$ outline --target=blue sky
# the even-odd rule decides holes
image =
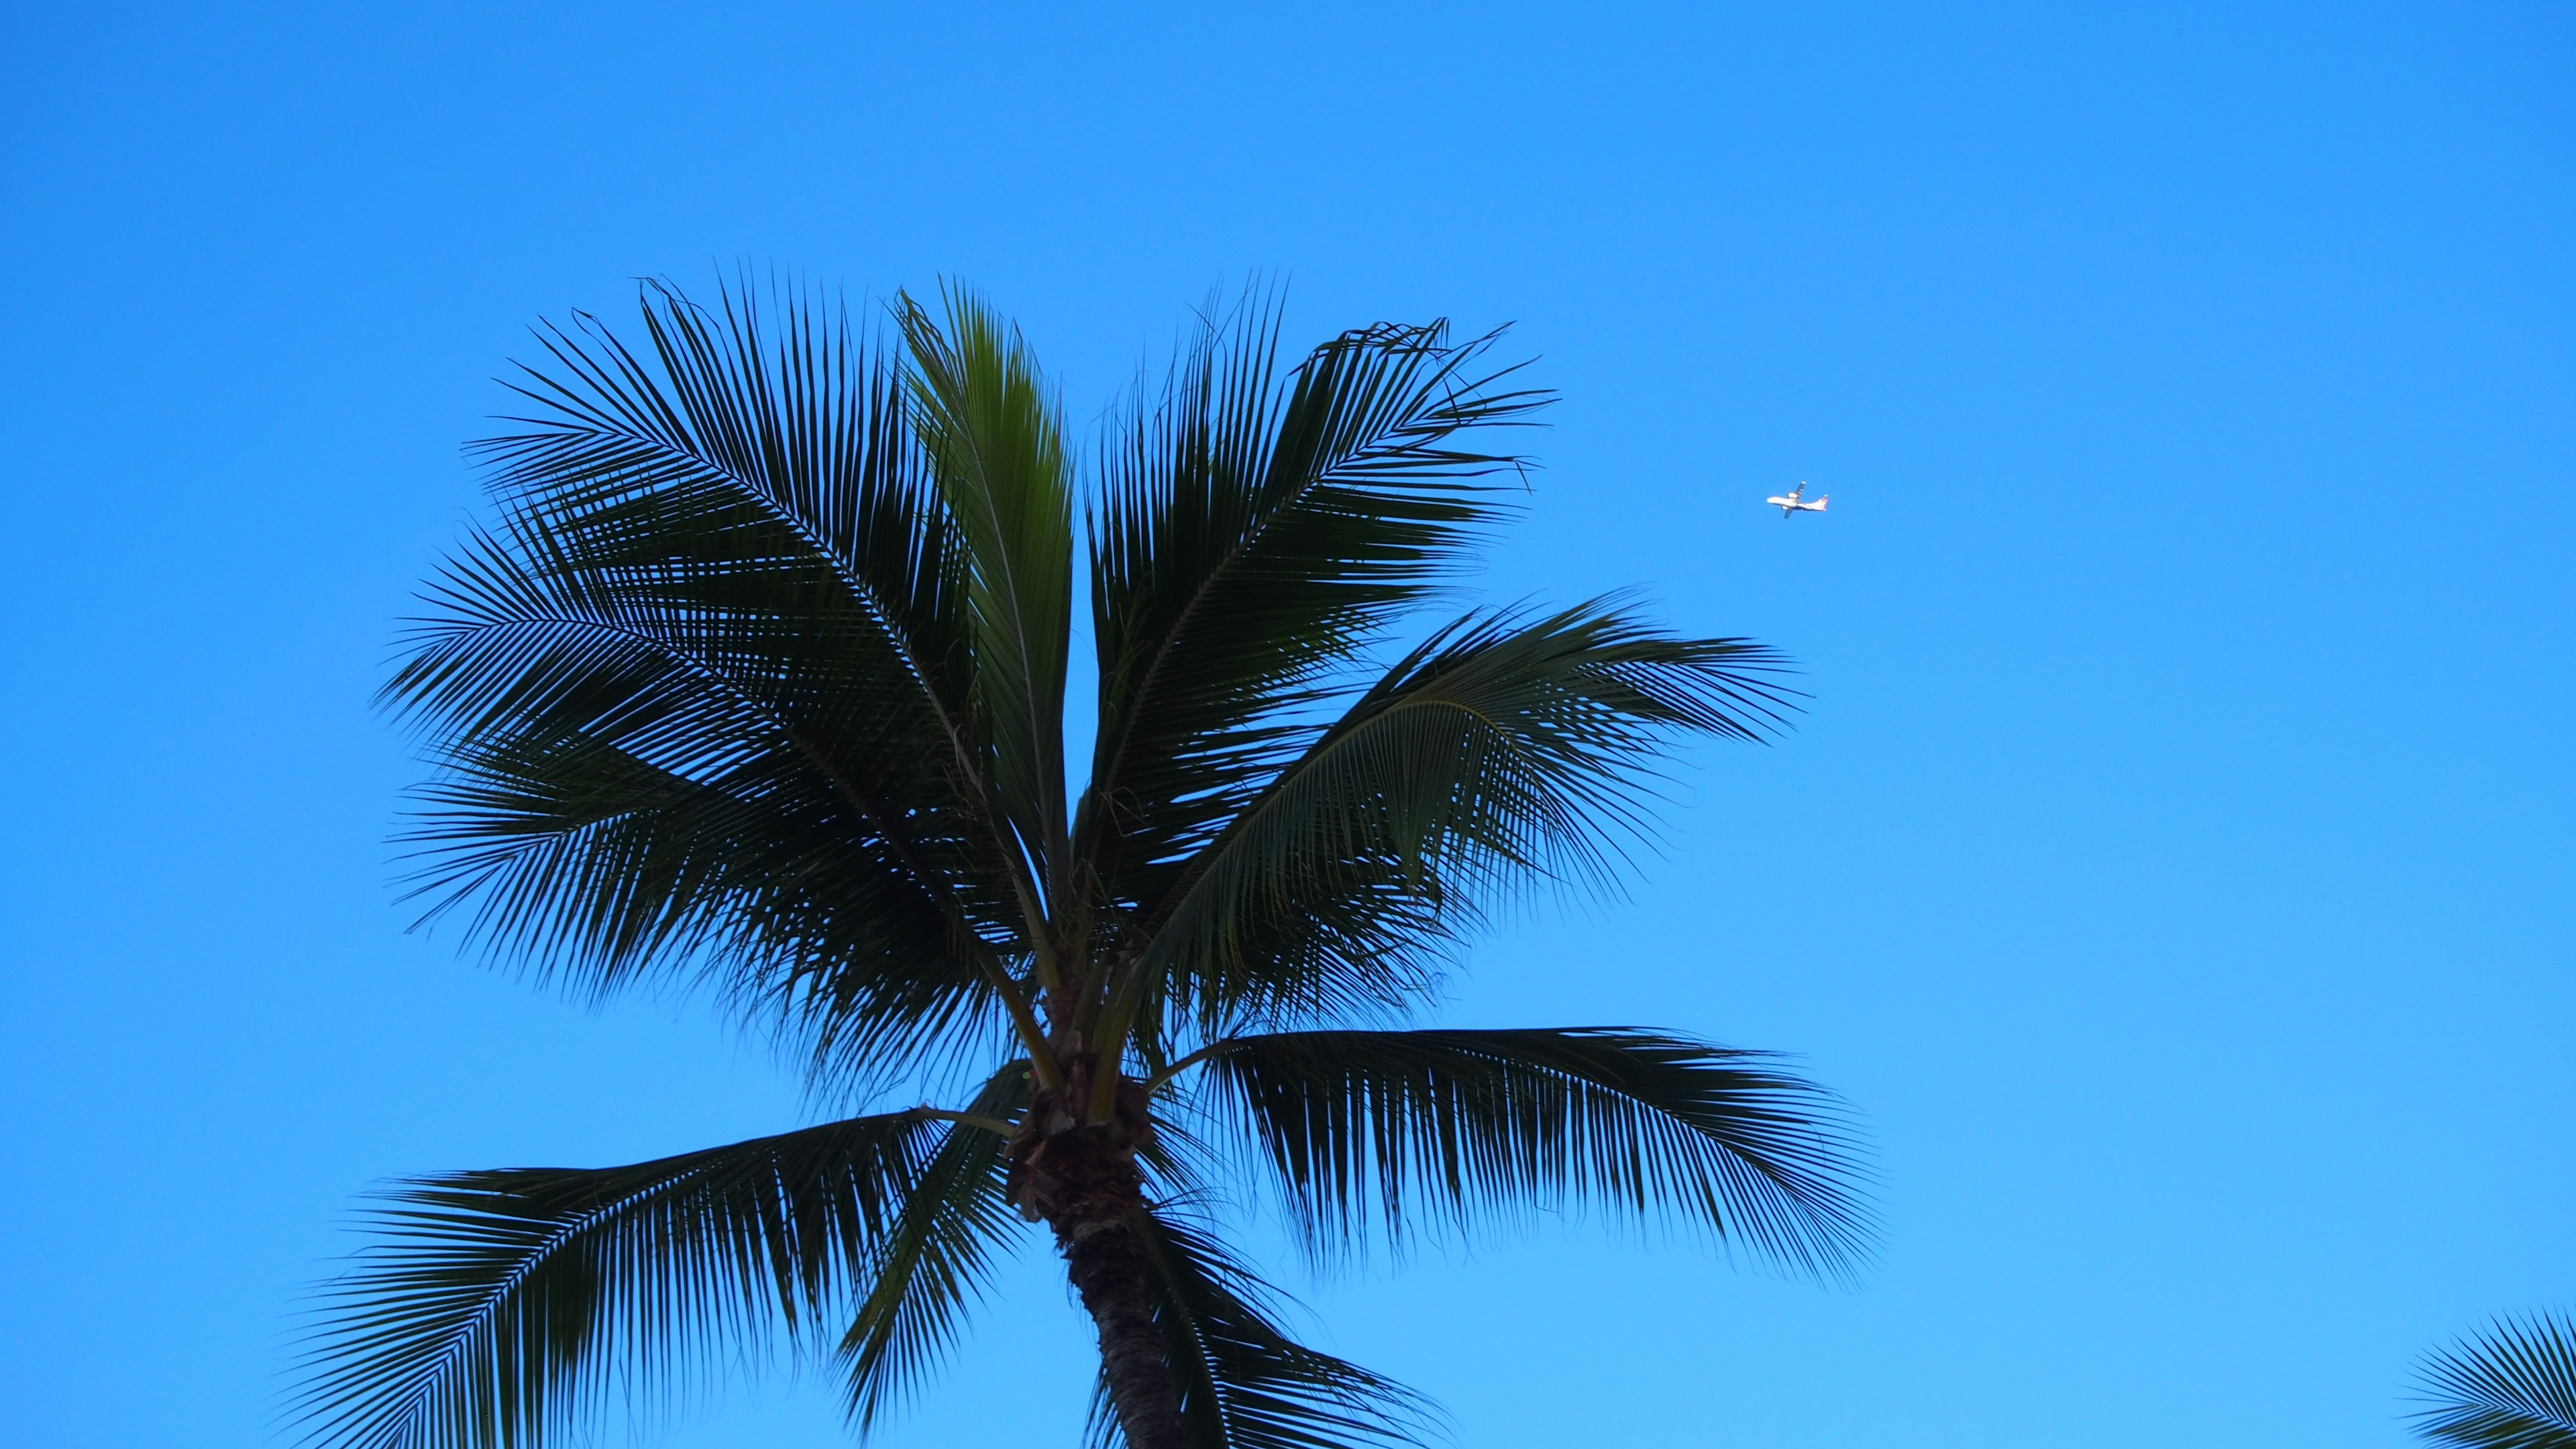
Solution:
[[[626,1161],[792,1125],[804,1110],[776,1064],[685,1001],[582,1010],[460,960],[451,937],[405,934],[386,837],[417,766],[368,704],[410,592],[476,505],[462,461],[536,317],[628,311],[634,276],[773,266],[865,295],[965,277],[1018,317],[1088,421],[1213,286],[1289,278],[1293,332],[1441,315],[1514,334],[1561,392],[1529,512],[1477,583],[1499,598],[1642,585],[1683,628],[1759,635],[1802,660],[1814,708],[1784,743],[1691,754],[1662,852],[1621,904],[1532,914],[1480,945],[1440,1019],[1458,1024],[1654,1023],[1792,1053],[1865,1110],[1883,1174],[1884,1251],[1860,1289],[1825,1290],[1580,1224],[1311,1285],[1325,1343],[1439,1396],[1473,1446],[1649,1441],[1776,1446],[2396,1445],[2411,1358],[2495,1312],[2576,1303],[2570,722],[2576,417],[2576,22],[2551,5],[1566,7],[130,6],[11,6],[5,95],[8,485],[0,549],[12,790],[0,823],[0,1397],[23,1443],[264,1444],[293,1310],[372,1181],[447,1166]],[[1083,1328],[1036,1251],[893,1446],[1070,1443],[1089,1374]],[[846,1442],[829,1385],[775,1377],[717,1391],[612,1442],[792,1447]],[[1757,500],[1804,477],[1834,511],[1785,523]]]

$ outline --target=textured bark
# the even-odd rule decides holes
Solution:
[[[1010,1147],[1010,1196],[1026,1218],[1048,1222],[1067,1265],[1068,1276],[1095,1324],[1109,1392],[1130,1449],[1191,1449],[1161,1331],[1154,1320],[1149,1258],[1135,1226],[1146,1207],[1135,1148],[1151,1134],[1141,1083],[1121,1082],[1113,1122],[1082,1124],[1082,1107],[1089,1100],[1093,1061],[1086,1055],[1068,1054],[1064,1087],[1040,1094]]]
[[[1098,1328],[1100,1350],[1110,1394],[1130,1449],[1190,1449],[1190,1437],[1181,1417],[1177,1393],[1165,1360],[1162,1333],[1153,1320],[1144,1246],[1126,1220],[1055,1226],[1071,1280]]]

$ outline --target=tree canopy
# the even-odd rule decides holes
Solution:
[[[1001,1260],[1044,1224],[1101,1339],[1098,1433],[1146,1449],[1409,1442],[1431,1422],[1426,1403],[1384,1377],[1298,1343],[1280,1326],[1279,1295],[1224,1237],[1226,1223],[1266,1198],[1315,1257],[1569,1207],[1660,1218],[1817,1276],[1848,1270],[1868,1233],[1849,1120],[1835,1099],[1765,1055],[1639,1027],[1471,1030],[1417,1024],[1466,944],[1516,897],[1611,884],[1653,826],[1657,773],[1679,737],[1762,738],[1791,706],[1778,655],[1745,639],[1675,635],[1623,597],[1425,614],[1508,508],[1526,458],[1499,443],[1550,400],[1496,355],[1499,333],[1456,340],[1444,324],[1364,326],[1289,357],[1267,298],[1206,318],[1163,379],[1112,416],[1087,466],[1025,341],[972,293],[897,299],[881,329],[815,297],[729,289],[709,308],[647,284],[638,343],[585,316],[544,332],[508,431],[478,445],[494,509],[433,584],[387,694],[437,766],[413,840],[424,901],[499,956],[591,998],[676,982],[779,1038],[840,1119],[630,1167],[450,1172],[393,1188],[373,1247],[327,1293],[301,1405],[317,1442],[379,1449],[540,1445],[582,1421],[612,1387],[672,1382],[767,1338],[836,1363],[861,1430],[928,1383]],[[1068,760],[1069,651],[1085,631],[1097,655],[1089,762]]]

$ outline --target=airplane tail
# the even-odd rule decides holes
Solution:
[[[1826,511],[1830,495],[1821,495],[1809,506],[1815,511]]]

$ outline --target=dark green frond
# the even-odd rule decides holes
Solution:
[[[1344,1013],[1417,990],[1430,953],[1521,887],[1540,880],[1594,886],[1608,881],[1624,846],[1647,829],[1653,767],[1672,735],[1693,731],[1752,739],[1786,708],[1775,654],[1739,639],[1678,639],[1599,601],[1547,616],[1469,615],[1406,655],[1235,817],[1147,916],[1155,932],[1144,966],[1180,1011],[1194,1011],[1211,1034],[1241,1018]]]
[[[1155,1315],[1194,1449],[1339,1449],[1343,1446],[1406,1445],[1422,1443],[1438,1428],[1438,1410],[1418,1394],[1368,1370],[1296,1343],[1275,1324],[1277,1293],[1226,1250],[1207,1228],[1168,1208],[1137,1215],[1151,1265]],[[1103,1449],[1125,1442],[1104,1384],[1095,1390],[1091,1424],[1093,1443]]]
[[[2576,1318],[2544,1313],[2522,1321],[2501,1319],[2484,1335],[2429,1354],[2420,1369],[2421,1384],[2433,1407],[2413,1416],[2418,1433],[2434,1443],[2466,1449],[2576,1449]]]
[[[977,720],[990,749],[990,796],[996,811],[1011,822],[1035,880],[1052,891],[1059,883],[1046,877],[1065,864],[1063,701],[1071,613],[1072,488],[1056,405],[1018,331],[968,293],[949,291],[944,328],[907,297],[896,313],[910,349],[916,421],[939,488],[958,527],[965,596],[974,631]]]
[[[813,608],[851,611],[847,644],[869,688],[909,694],[921,717],[908,722],[955,748],[971,686],[971,646],[956,571],[955,534],[919,450],[898,359],[872,346],[818,300],[790,299],[772,336],[747,291],[726,293],[715,316],[660,283],[645,286],[641,309],[651,346],[649,363],[586,314],[571,333],[551,327],[541,334],[551,366],[524,368],[516,390],[540,410],[520,419],[531,431],[487,439],[473,450],[494,468],[489,485],[504,510],[545,530],[575,567],[620,576],[664,604],[725,617],[748,600],[755,615],[768,613],[782,584]]]
[[[1327,342],[1281,374],[1275,311],[1251,301],[1229,326],[1210,319],[1162,388],[1114,433],[1104,455],[1104,497],[1094,531],[1094,610],[1100,669],[1098,730],[1090,793],[1084,798],[1083,847],[1114,898],[1152,900],[1180,857],[1219,827],[1301,736],[1282,716],[1369,631],[1421,598],[1500,508],[1482,476],[1524,465],[1521,457],[1460,446],[1463,433],[1524,420],[1549,397],[1503,386],[1514,369],[1487,365],[1496,335],[1453,346],[1443,324],[1359,328]]]
[[[531,528],[470,550],[457,560],[441,598],[446,617],[420,629],[413,661],[396,683],[417,707],[456,722],[437,742],[443,774],[422,792],[420,888],[439,909],[469,905],[475,935],[598,994],[655,971],[710,972],[736,1002],[844,1052],[973,1022],[989,1009],[987,986],[960,945],[996,913],[960,810],[901,809],[876,797],[938,800],[949,795],[943,773],[927,767],[903,781],[884,760],[869,773],[822,702],[781,697],[776,671],[830,640],[798,640],[796,619],[776,620],[768,672],[727,659],[702,626],[562,562],[549,535]]]
[[[1870,1225],[1846,1111],[1829,1092],[1778,1069],[1769,1057],[1634,1028],[1298,1032],[1238,1039],[1211,1050],[1204,1062],[1212,1090],[1241,1114],[1279,1178],[1293,1220],[1326,1257],[1378,1230],[1399,1241],[1423,1208],[1459,1227],[1494,1209],[1507,1214],[1588,1204],[1699,1225],[1789,1267],[1826,1276],[1847,1272],[1863,1253]]]
[[[996,1251],[1024,1228],[1004,1191],[1006,1138],[978,1126],[950,1126],[866,1269],[867,1290],[840,1345],[850,1417],[862,1433],[928,1382],[963,1330],[965,1313],[988,1285]],[[977,1116],[1016,1121],[1030,1102],[1027,1061],[1012,1061],[991,1078],[967,1110]]]
[[[377,1221],[385,1239],[323,1292],[323,1314],[299,1403],[311,1443],[349,1449],[472,1449],[541,1444],[574,1426],[612,1384],[665,1375],[776,1327],[800,1337],[819,1327],[908,1205],[936,1129],[909,1113],[860,1118],[625,1168],[480,1170],[424,1179],[398,1190]]]
[[[423,727],[444,775],[431,789],[422,886],[445,905],[471,900],[484,938],[605,988],[652,969],[717,967],[756,1001],[790,1004],[842,1042],[868,1035],[848,1024],[892,1000],[917,1023],[969,1007],[972,942],[1009,943],[1018,921],[1002,844],[965,764],[980,754],[968,715],[971,644],[954,570],[954,529],[929,482],[896,366],[811,305],[792,305],[773,339],[745,300],[729,296],[720,320],[657,287],[645,296],[649,363],[593,322],[547,336],[551,367],[529,371],[519,390],[542,407],[521,433],[484,444],[504,519],[452,561],[385,697]]]

